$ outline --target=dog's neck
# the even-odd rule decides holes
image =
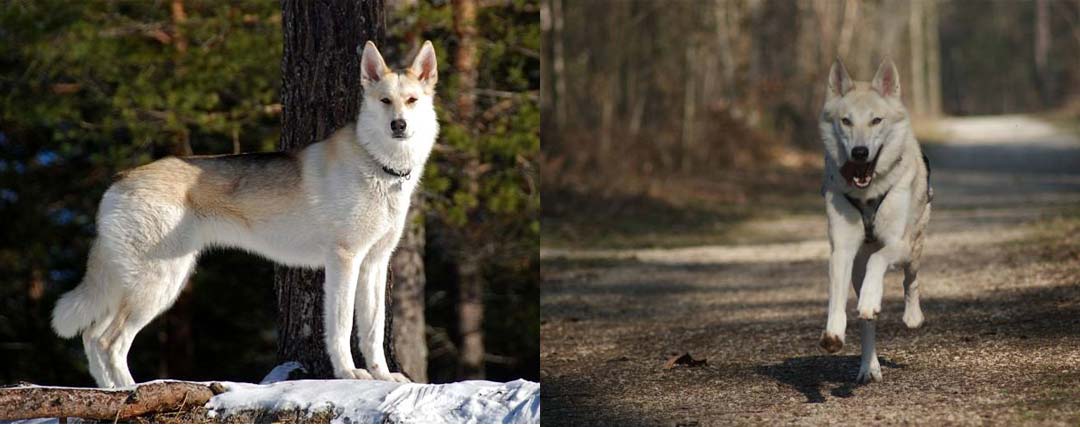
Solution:
[[[356,133],[356,140],[360,150],[371,159],[377,169],[387,178],[409,180],[413,175],[413,171],[422,170],[430,150],[431,143],[426,143],[420,139],[428,136],[419,134],[413,136],[408,139],[392,140],[375,132],[357,126]]]

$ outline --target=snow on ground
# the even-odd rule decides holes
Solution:
[[[298,370],[302,371],[303,369],[301,364],[294,361],[290,361],[277,366],[261,380],[260,384],[269,384],[288,380],[291,373]]]
[[[35,419],[18,420],[10,421],[10,423],[15,424],[59,424],[59,420],[56,418],[33,418]],[[69,418],[68,422],[74,424],[79,422],[77,418]]]
[[[501,383],[486,381],[468,381],[446,384],[405,384],[377,381],[331,380],[296,380],[257,385],[253,384],[223,382],[228,391],[215,396],[206,404],[212,416],[225,417],[243,410],[302,410],[309,414],[332,408],[334,412],[333,423],[526,423],[535,424],[540,422],[540,388],[538,383],[523,380]]]
[[[308,415],[328,410],[333,411],[332,423],[429,423],[540,424],[540,387],[538,383],[519,379],[506,383],[486,381],[467,381],[445,384],[407,384],[379,381],[333,380],[304,380],[282,381],[294,367],[287,364],[277,367],[260,384],[221,382],[227,391],[213,397],[205,406],[211,416],[220,419],[245,411],[302,411]],[[55,418],[13,421],[20,424],[54,424],[59,421]],[[69,419],[73,424],[79,419]]]

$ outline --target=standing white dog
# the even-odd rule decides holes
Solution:
[[[199,252],[208,247],[238,247],[290,266],[325,268],[325,344],[337,378],[408,382],[406,377],[388,370],[383,348],[387,265],[403,231],[411,196],[437,136],[438,126],[433,101],[437,76],[436,55],[430,42],[425,43],[409,69],[392,73],[373,43],[366,43],[361,60],[363,99],[357,123],[344,127],[325,140],[294,153],[269,153],[179,158],[169,157],[126,172],[104,194],[97,217],[98,236],[90,251],[86,275],[79,286],[61,297],[53,313],[53,329],[64,338],[81,332],[91,374],[100,387],[121,387],[135,384],[125,358],[136,335],[150,321],[171,306],[193,268]],[[357,369],[351,356],[350,337],[354,315],[359,341],[368,369]]]
[[[889,58],[883,61],[871,82],[854,82],[838,58],[829,72],[828,91],[820,126],[825,148],[825,174],[823,188],[828,219],[831,248],[828,320],[819,344],[830,353],[838,352],[844,344],[848,290],[853,284],[858,297],[858,316],[862,321],[862,357],[857,382],[881,381],[881,371],[875,348],[875,320],[881,308],[884,273],[892,266],[902,266],[904,270],[905,309],[903,320],[909,328],[919,327],[923,322],[917,277],[925,230],[930,217],[932,192],[929,186],[929,166],[913,134],[908,114],[901,101],[899,77],[895,66]]]

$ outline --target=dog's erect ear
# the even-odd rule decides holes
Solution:
[[[832,65],[830,69],[828,81],[828,98],[842,97],[853,88],[854,84],[846,68],[838,56]]]
[[[890,98],[900,98],[901,88],[897,69],[891,58],[886,57],[881,62],[871,84],[872,88],[882,96]]]
[[[425,85],[429,87],[433,87],[437,83],[438,77],[436,54],[431,41],[425,41],[419,52],[413,62],[410,68],[410,72]]]
[[[373,42],[368,41],[363,49],[361,61],[361,80],[362,86],[367,87],[369,84],[380,81],[384,75],[390,71],[381,55]]]

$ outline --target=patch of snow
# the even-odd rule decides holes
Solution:
[[[212,417],[225,417],[243,410],[257,410],[276,411],[301,410],[310,415],[329,408],[334,411],[332,423],[520,423],[536,424],[540,422],[540,388],[538,383],[522,380],[505,383],[486,381],[468,381],[446,384],[406,384],[378,381],[332,380],[297,380],[258,385],[245,383],[222,382],[228,391],[215,396],[205,405]]]
[[[269,384],[288,380],[290,373],[296,370],[304,370],[300,362],[290,361],[277,366],[261,380],[260,384]]]

